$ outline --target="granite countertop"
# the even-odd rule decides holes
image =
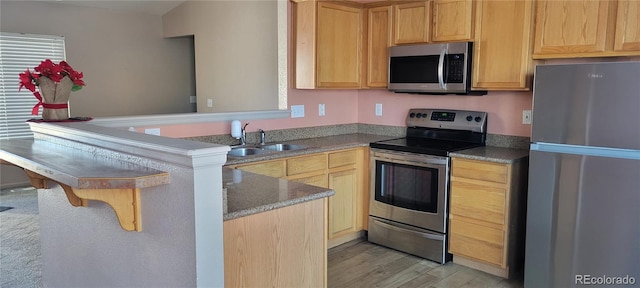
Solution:
[[[262,212],[331,196],[335,194],[333,190],[305,184],[243,171],[238,169],[234,169],[223,167],[222,171],[224,200],[225,205],[223,218],[225,221]]]
[[[226,194],[224,220],[228,220],[249,215],[334,195],[334,191],[328,189],[252,173],[223,167],[223,181]],[[278,142],[288,144],[305,145],[309,148],[299,150],[274,152],[265,154],[251,155],[244,157],[228,157],[225,165],[231,165],[290,157],[350,148],[367,146],[372,142],[395,138],[398,137],[368,134],[355,133],[333,136],[311,138]],[[510,164],[529,155],[528,150],[487,146],[450,153],[455,157]]]
[[[308,146],[308,148],[299,150],[272,152],[272,153],[252,155],[241,157],[229,157],[225,165],[231,165],[282,158],[287,157],[304,155],[329,151],[367,146],[372,142],[395,138],[398,137],[378,135],[357,133],[332,136],[321,137],[277,142],[282,143]]]
[[[329,189],[257,174],[229,168],[223,166],[223,183],[226,194],[224,220],[229,220],[249,215],[335,195],[334,191]],[[282,143],[308,146],[308,148],[299,150],[274,152],[267,154],[252,155],[239,158],[229,157],[225,165],[229,165],[268,160],[350,148],[368,146],[372,142],[393,138],[389,136],[356,133],[333,136],[312,138],[279,142]]]
[[[450,157],[455,157],[476,160],[494,162],[498,163],[511,164],[518,160],[529,156],[529,150],[522,149],[518,149],[499,147],[486,146],[484,147],[479,147],[450,153]]]
[[[130,163],[104,158],[96,157],[90,153],[44,141],[35,139],[13,139],[3,141],[0,151],[0,160],[36,173],[58,182],[75,188],[86,189],[116,189],[145,188],[169,183],[169,173]]]

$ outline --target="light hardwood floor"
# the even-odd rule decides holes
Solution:
[[[328,251],[328,288],[364,287],[445,287],[451,288],[486,287],[523,287],[522,280],[508,280],[450,262],[444,265],[440,265],[434,262],[368,242],[363,239],[358,239],[333,248]]]

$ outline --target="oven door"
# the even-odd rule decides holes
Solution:
[[[370,215],[389,220],[446,234],[447,197],[449,165],[448,157],[372,149],[370,166],[372,175],[371,182]]]

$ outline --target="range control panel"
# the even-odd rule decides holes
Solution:
[[[460,130],[465,130],[477,132],[485,132],[486,128],[487,112],[460,110],[434,109],[422,108],[413,108],[415,109],[410,109],[406,119],[406,123],[408,127],[417,127],[434,128]]]

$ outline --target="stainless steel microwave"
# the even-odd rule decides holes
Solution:
[[[487,91],[471,91],[472,56],[473,42],[460,42],[458,43],[426,44],[394,46],[389,48],[388,90],[396,92],[407,93],[432,94],[484,95]]]

